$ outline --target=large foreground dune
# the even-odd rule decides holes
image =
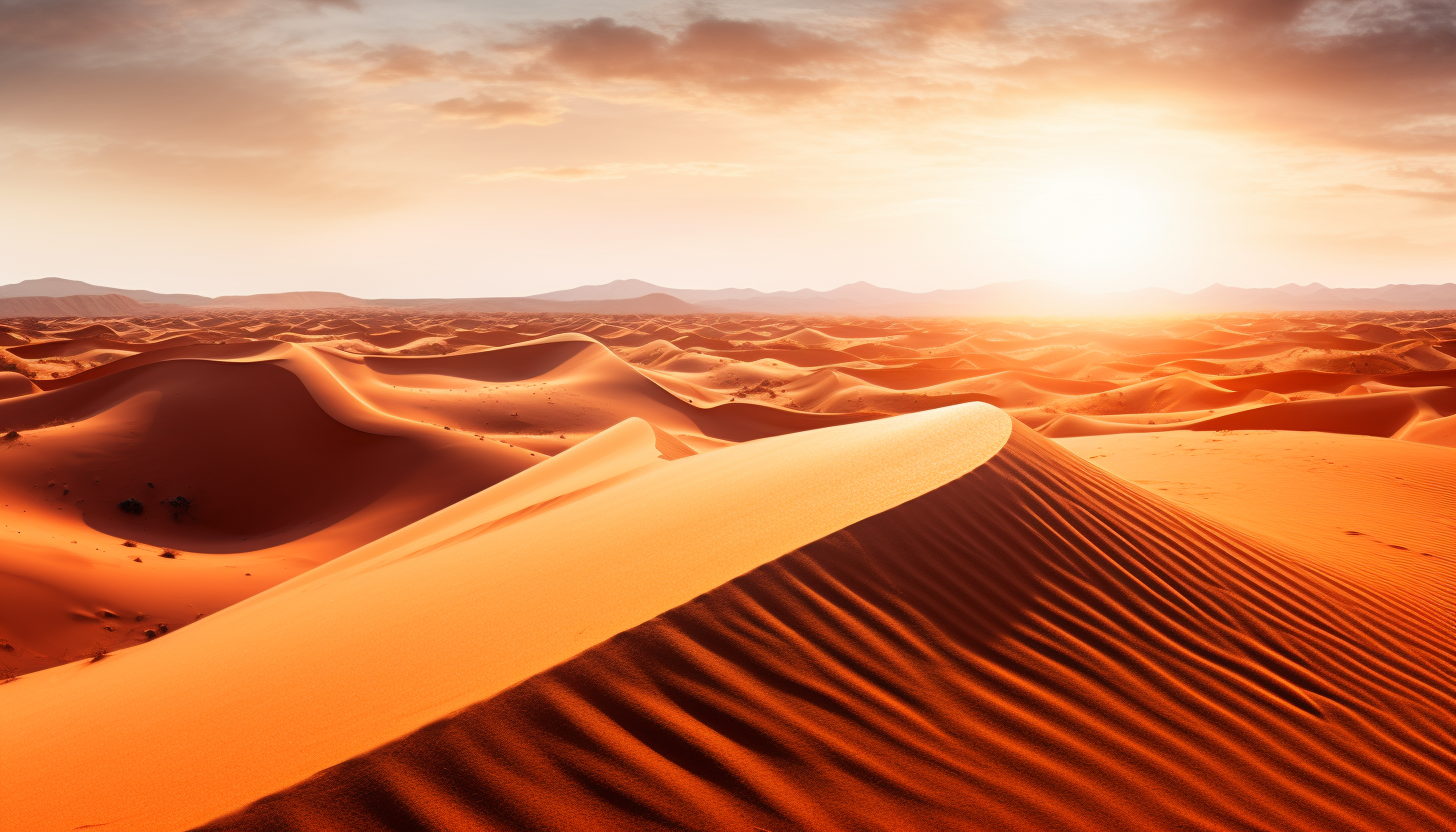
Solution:
[[[938,489],[809,544],[480,703],[203,827],[210,830],[514,829],[1257,829],[1444,829],[1456,806],[1448,792],[1451,653],[1445,639],[1450,609],[1419,584],[1376,601],[1371,586],[1335,579],[1300,554],[1242,535],[1130,487],[1020,429],[987,463]]]
[[[1453,816],[1456,531],[1456,362],[1450,318],[1234,318],[1081,324],[470,316],[360,319],[281,313],[165,319],[12,320],[0,332],[13,372],[0,375],[0,664],[0,828],[21,830],[720,829],[1141,829],[1438,830]]]

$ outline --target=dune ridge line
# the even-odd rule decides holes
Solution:
[[[0,776],[23,798],[10,810],[23,828],[59,829],[104,822],[119,830],[178,829],[204,822],[499,691],[806,543],[944,485],[995,455],[1011,433],[1011,419],[994,407],[974,404],[766,439],[678,460],[578,500],[422,557],[307,584],[93,665],[78,663],[41,671],[0,689]],[[172,778],[119,782],[106,777],[110,760],[125,757],[135,769],[175,771]],[[391,655],[387,680],[375,656]]]

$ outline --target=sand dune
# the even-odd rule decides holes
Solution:
[[[308,574],[152,643],[103,660],[53,668],[0,688],[4,754],[0,764],[5,781],[32,796],[11,811],[22,826],[41,830],[107,822],[118,829],[185,828],[242,805],[492,694],[799,546],[944,484],[997,452],[1010,430],[1010,420],[994,408],[969,406],[783,436],[664,463],[617,486],[548,502],[507,524],[489,513],[460,531],[427,517],[428,533],[401,535],[399,545],[310,581]],[[120,754],[141,770],[185,770],[186,784],[174,778],[140,783],[99,777]],[[281,750],[279,730],[307,739]],[[96,777],[97,788],[77,791],[66,784]],[[381,680],[386,666],[407,688]],[[75,754],[84,736],[87,754]]]
[[[1306,553],[1250,538],[1112,479],[1021,428],[989,462],[932,492],[809,544],[473,706],[204,827],[210,830],[626,828],[1167,829],[1174,828],[1443,829],[1456,804],[1441,785],[1454,758],[1431,738],[1449,724],[1451,653],[1436,620],[1372,600],[1371,587],[1325,573]],[[1405,587],[1433,603],[1440,592],[1428,584]]]
[[[682,454],[786,433],[972,402],[992,403],[1051,438],[1192,430],[1315,430],[1456,446],[1456,360],[1435,349],[1453,331],[1447,319],[1360,321],[1243,317],[1083,326],[1029,321],[852,323],[840,320],[611,318],[577,316],[395,315],[354,308],[346,313],[228,313],[155,318],[19,320],[3,325],[9,373],[0,372],[0,432],[16,430],[0,480],[15,544],[5,554],[7,595],[26,595],[0,615],[10,668],[22,672],[61,663],[93,649],[137,643],[160,622],[174,628],[318,565],[632,418],[643,419]],[[1222,358],[1142,365],[1153,349]],[[139,570],[166,550],[177,552],[165,579]],[[161,502],[179,497],[192,505],[180,523]],[[141,499],[149,510],[137,517],[116,510],[122,500]],[[1260,360],[1230,361],[1230,350],[1246,348]],[[1343,353],[1324,348],[1336,341],[1362,350]],[[100,610],[130,620],[124,628]]]
[[[0,399],[28,395],[34,392],[39,392],[39,388],[29,379],[18,373],[5,371],[0,373]]]
[[[852,829],[1437,829],[1456,810],[1441,783],[1451,768],[1453,570],[1456,566],[1456,319],[1430,312],[1084,321],[625,316],[385,312],[360,309],[7,319],[0,323],[0,757],[4,829]]]
[[[1059,440],[1059,444],[1131,482],[1240,529],[1275,539],[1317,558],[1323,568],[1355,572],[1364,582],[1384,583],[1384,591],[1403,593],[1403,603],[1417,603],[1423,592],[1408,593],[1400,587],[1437,587],[1450,582],[1456,555],[1456,471],[1450,449],[1360,436],[1302,431],[1176,432],[1125,434]],[[1431,610],[1432,620],[1449,620],[1449,611]]]
[[[544,458],[522,449],[384,414],[362,403],[295,347],[282,345],[250,361],[175,359],[116,369],[95,381],[0,400],[0,423],[19,434],[0,448],[0,502],[5,506],[0,578],[6,588],[0,619],[9,648],[5,663],[22,672],[74,659],[97,645],[113,649],[141,642],[163,622],[173,630],[411,522],[517,473]],[[135,513],[117,509],[124,501],[135,501]]]
[[[1204,412],[1188,411],[1168,413],[1162,418],[1147,420],[1147,426],[1141,424],[1142,416],[1111,416],[1100,418],[1072,415],[1060,416],[1041,425],[1042,432],[1051,437],[1062,437],[1176,429],[1209,430],[1302,430],[1390,437],[1399,437],[1429,421],[1443,418],[1456,412],[1456,390],[1447,386],[1376,393],[1367,392],[1336,398],[1291,401],[1265,397],[1248,408],[1240,408],[1214,416],[1212,408]],[[1184,399],[1179,406],[1199,405]]]

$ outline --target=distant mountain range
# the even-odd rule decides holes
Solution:
[[[483,298],[363,299],[334,292],[313,291],[214,297],[186,294],[165,294],[148,291],[98,286],[79,281],[49,277],[0,286],[0,316],[95,315],[133,315],[168,309],[204,308],[215,309],[323,309],[359,307],[419,309],[423,311],[592,313],[599,314],[693,314],[711,311],[664,292],[619,297],[557,300],[528,297]],[[105,297],[112,308],[120,300],[124,306],[105,312],[85,312],[67,311],[77,306],[72,300],[84,297]],[[128,310],[123,304],[131,303],[135,308]]]
[[[96,294],[55,297],[39,296],[0,297],[0,317],[59,317],[63,316],[108,317],[145,315],[151,313],[158,306],[141,303],[131,298],[115,294]]]
[[[523,312],[668,315],[736,313],[798,315],[808,314],[911,317],[1009,315],[1063,315],[1378,310],[1456,310],[1456,284],[1390,284],[1375,288],[1329,288],[1317,283],[1253,289],[1215,284],[1192,294],[1157,288],[1105,293],[1074,292],[1051,282],[1025,281],[997,283],[970,289],[913,293],[857,282],[826,291],[808,290],[765,292],[753,289],[675,289],[630,279],[522,297],[383,299],[363,299],[332,292],[305,292],[212,297],[97,286],[79,281],[49,277],[0,286],[0,316],[113,314],[120,315],[191,308],[262,309],[386,308],[454,312]],[[83,306],[77,297],[105,296],[108,300],[89,301],[87,308],[116,308],[110,312],[60,311]],[[122,311],[129,301],[136,303],[139,311]]]
[[[1011,314],[1114,314],[1118,313],[1439,309],[1456,309],[1456,284],[1391,284],[1377,288],[1333,289],[1317,283],[1253,289],[1214,285],[1190,294],[1157,288],[1105,293],[1074,292],[1052,283],[1032,281],[997,283],[971,289],[913,293],[857,282],[826,291],[804,290],[766,293],[751,289],[683,290],[661,287],[635,279],[618,281],[543,294],[533,297],[557,301],[622,299],[650,292],[662,293],[713,309],[771,314],[833,314],[909,316]]]

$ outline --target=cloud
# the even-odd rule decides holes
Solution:
[[[1398,153],[1444,152],[1456,146],[1456,21],[1447,0],[1150,0],[1133,4],[1104,2],[1056,3],[1045,0],[904,0],[868,13],[822,14],[796,22],[707,14],[670,25],[640,25],[606,17],[525,25],[519,38],[452,50],[405,42],[367,49],[353,57],[361,80],[393,84],[459,82],[474,91],[433,105],[437,117],[476,119],[481,125],[550,123],[561,111],[527,103],[592,97],[692,109],[817,110],[848,129],[907,124],[1043,117],[1063,106],[1154,107],[1177,126]]]
[[[104,0],[9,0],[0,4],[0,47],[8,49],[33,49],[75,47],[118,40],[152,29],[158,16],[154,9],[142,4],[112,2]]]
[[[553,100],[535,101],[490,98],[485,95],[471,98],[458,97],[434,103],[433,110],[442,118],[474,122],[479,127],[493,127],[511,124],[544,125],[556,123],[564,111]]]
[[[608,179],[622,179],[636,173],[649,173],[692,176],[737,177],[747,175],[748,166],[726,163],[696,162],[681,163],[615,163],[579,166],[537,167],[523,167],[511,168],[485,174],[473,174],[466,177],[468,181],[483,182],[530,178],[560,181],[574,181]]]
[[[1398,165],[1391,168],[1389,172],[1392,176],[1403,178],[1429,181],[1449,188],[1456,189],[1456,172],[1449,170],[1439,169],[1429,165],[1421,166],[1406,166]]]
[[[364,173],[339,169],[319,157],[253,153],[207,152],[199,148],[180,150],[117,142],[92,148],[21,150],[0,158],[0,176],[18,193],[39,189],[51,192],[82,192],[90,198],[122,198],[128,203],[145,203],[156,196],[211,210],[263,209],[268,217],[329,216],[368,214],[396,207],[407,197],[395,186]]]
[[[100,186],[163,188],[194,186],[193,190],[276,195],[279,200],[315,201],[335,192],[352,194],[338,204],[366,202],[353,185],[342,185],[326,158],[344,137],[343,102],[313,79],[301,75],[275,46],[245,48],[251,34],[294,17],[312,15],[325,8],[358,9],[353,2],[283,0],[0,0],[0,110],[5,114],[7,133],[0,148],[12,158],[33,158],[38,171],[69,178],[83,175]]]
[[[369,65],[362,74],[367,81],[392,82],[432,78],[438,75],[446,62],[443,55],[419,46],[404,44],[391,44],[370,51],[363,56],[362,61]]]
[[[1286,24],[1298,19],[1316,0],[1187,0],[1179,4],[1176,11],[1191,17],[1205,17],[1233,24],[1260,26]]]
[[[866,124],[905,117],[905,101],[936,100],[947,118],[1040,112],[1062,104],[1149,105],[1180,115],[1183,126],[1282,135],[1294,140],[1407,152],[1456,147],[1456,20],[1446,0],[1173,0],[1111,5],[1092,0],[1076,5],[1000,0],[916,0],[892,6],[876,17],[820,18],[813,29],[785,22],[710,15],[665,28],[633,25],[606,18],[540,24],[501,52],[519,56],[513,79],[579,95],[655,97],[667,106],[837,106]]]
[[[1052,99],[1147,103],[1180,112],[1188,126],[1282,135],[1298,140],[1390,151],[1423,152],[1456,148],[1456,19],[1445,0],[1336,0],[1319,4],[1257,0],[1203,0],[1163,7],[1160,13],[1129,17],[1108,31],[1052,27],[1030,33],[1023,44],[1033,52],[1026,60],[992,70],[1005,98],[1030,102]],[[1202,24],[1188,15],[1212,20]]]
[[[84,139],[136,142],[177,148],[187,146],[261,151],[298,152],[317,147],[325,140],[332,104],[290,79],[245,64],[164,62],[93,66],[76,63],[16,62],[5,67],[6,83],[0,85],[0,107],[11,127]]]
[[[318,11],[329,7],[353,11],[361,10],[358,0],[0,0],[0,48],[33,50],[71,48],[123,44],[147,35],[175,33],[198,21],[284,15],[301,10]]]
[[[705,90],[732,96],[768,99],[793,99],[819,94],[838,84],[837,70],[858,60],[859,48],[853,43],[816,34],[790,24],[758,20],[736,20],[713,16],[698,18],[667,34],[602,18],[540,26],[529,40],[510,45],[513,50],[535,54],[534,60],[521,69],[524,76],[548,81],[554,78],[601,82],[637,81],[680,89]]]
[[[951,36],[961,36],[979,34],[1005,20],[1017,4],[1012,0],[925,0],[896,7],[879,26],[883,31],[913,40]]]
[[[344,62],[346,67],[352,65],[362,80],[375,83],[396,84],[420,81],[453,79],[457,80],[487,77],[491,74],[491,63],[481,56],[466,50],[438,51],[412,44],[394,43],[374,48],[364,47],[362,52],[347,57]]]
[[[1374,194],[1415,200],[1442,205],[1456,206],[1456,188],[1434,188],[1426,189],[1377,187],[1358,184],[1346,184],[1338,187],[1339,191],[1347,193]]]
[[[436,25],[428,36],[376,45],[323,46],[290,21],[353,8],[363,20],[372,10],[349,0],[0,0],[0,103],[13,141],[54,145],[89,165],[165,157],[203,177],[211,160],[255,158],[276,179],[330,178],[330,162],[362,129],[390,129],[402,118],[449,120],[481,127],[555,124],[571,103],[593,98],[695,111],[802,112],[839,131],[916,131],[1022,119],[1045,122],[1065,108],[1142,108],[1181,128],[1256,136],[1298,146],[1327,145],[1390,156],[1441,155],[1456,149],[1456,19],[1447,0],[947,0],[882,0],[882,4],[795,11],[793,20],[735,16],[724,10],[655,24],[604,17],[525,24],[509,31]],[[474,178],[593,179],[641,174],[742,175],[709,166],[609,164],[550,168],[515,168]],[[1443,203],[1449,184],[1386,189],[1390,194]]]

